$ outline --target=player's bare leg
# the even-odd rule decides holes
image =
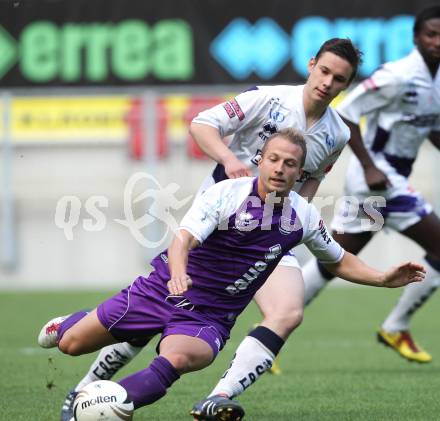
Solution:
[[[270,329],[285,341],[293,330],[301,324],[303,316],[304,296],[304,290],[301,270],[297,268],[285,266],[278,266],[262,287],[257,292],[254,298],[264,318],[260,325]]]
[[[429,298],[436,290],[440,284],[440,221],[435,213],[431,213],[412,226],[401,233],[413,240],[426,250],[428,254],[425,258],[425,266],[427,270],[424,281],[413,285],[409,285],[405,288],[400,297],[398,302],[387,317],[378,333],[378,340],[396,350],[400,355],[409,360],[424,363],[432,361],[432,356],[418,346],[412,338],[409,329],[410,320],[412,316]]]
[[[101,323],[96,314],[96,309],[90,312],[86,311],[79,311],[70,315],[55,318],[46,323],[41,330],[38,337],[38,342],[41,347],[46,348],[58,347],[64,353],[72,355],[79,355],[95,351],[111,343],[117,342],[113,337]]]
[[[305,287],[305,305],[309,305],[319,293],[334,277],[331,273],[326,270],[316,259],[312,258],[303,266],[302,271]],[[332,235],[335,240],[346,250],[357,255],[371,239],[373,235],[371,232],[349,233],[341,233],[333,232]]]
[[[199,338],[185,335],[170,335],[163,339],[160,344],[160,355],[165,358],[167,358],[180,374],[186,373],[203,369],[212,363],[214,356],[212,349],[207,342]]]
[[[90,314],[85,311],[81,311],[69,316],[59,317],[51,320],[43,327],[39,335],[38,341],[41,346],[47,348],[58,346],[64,352],[79,352],[71,347],[74,341],[74,335],[81,336],[84,328],[85,335],[90,335],[90,338],[102,340],[97,346],[106,345],[110,342],[115,342],[115,338],[111,337],[96,317],[96,310]],[[69,421],[73,419],[73,405],[75,397],[80,389],[93,381],[103,379],[99,374],[108,372],[105,368],[110,364],[115,362],[115,358],[109,358],[109,354],[104,362],[99,361],[98,367],[95,367],[92,374],[88,374],[80,383],[77,388],[70,390],[66,396],[63,403],[60,416],[60,421]],[[103,349],[98,356],[102,357]],[[114,344],[122,346],[125,344]],[[121,358],[123,354],[118,354]],[[78,330],[78,324],[81,330]]]
[[[303,300],[304,288],[300,270],[294,267],[278,266],[255,296],[265,317],[261,324],[247,335],[237,349],[230,367],[209,396],[221,394],[231,397],[239,395],[269,368],[290,333],[301,323],[303,314]]]
[[[303,297],[304,293],[301,287],[303,285],[301,271],[293,267],[279,266],[273,278],[269,278],[265,285],[256,293],[255,300],[263,316],[263,320],[259,325],[267,328],[276,334],[285,341],[289,335],[302,321],[304,304]],[[295,289],[295,295],[294,299],[280,300],[284,284],[290,281],[300,284]],[[271,374],[278,375],[282,372],[278,353],[275,357],[269,370]],[[254,332],[256,328],[258,325],[254,325]]]
[[[64,353],[75,356],[93,352],[117,341],[101,323],[97,316],[96,308],[95,310],[93,310],[80,320],[63,332],[61,338],[58,339],[58,348]],[[64,329],[62,325],[60,329]]]

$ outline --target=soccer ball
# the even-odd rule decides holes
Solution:
[[[134,408],[133,404],[128,398],[126,390],[119,384],[111,381],[103,380],[93,382],[88,385],[79,391],[75,399],[73,407],[74,413],[74,421],[119,421],[121,420],[128,421],[132,420]]]

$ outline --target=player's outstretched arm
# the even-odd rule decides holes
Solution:
[[[176,295],[181,295],[189,289],[192,284],[191,279],[186,272],[187,268],[188,256],[189,251],[198,245],[198,241],[192,234],[182,228],[174,238],[172,243],[168,249],[169,268],[171,277],[167,284],[167,286],[171,294]]]
[[[346,251],[341,261],[335,264],[326,264],[325,266],[332,274],[348,281],[360,284],[372,286],[394,288],[404,286],[413,282],[419,282],[423,280],[425,276],[425,268],[421,265],[415,263],[409,262],[393,268],[385,272],[378,271],[365,264],[363,261],[356,256]]]

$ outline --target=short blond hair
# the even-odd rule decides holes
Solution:
[[[292,128],[287,128],[275,133],[270,136],[266,141],[263,147],[261,153],[263,157],[266,151],[271,140],[278,137],[281,137],[298,146],[302,149],[303,155],[302,153],[301,165],[301,169],[304,166],[307,152],[307,147],[305,139],[303,134],[299,130]]]

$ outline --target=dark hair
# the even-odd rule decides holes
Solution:
[[[326,52],[330,52],[340,57],[349,62],[353,69],[352,75],[349,80],[350,84],[357,74],[358,68],[362,62],[362,52],[354,46],[351,40],[347,38],[332,38],[323,43],[317,53],[315,57],[316,61]]]
[[[440,6],[432,6],[427,8],[426,8],[419,12],[416,17],[414,24],[413,31],[413,33],[416,37],[420,31],[425,21],[435,18],[440,18]]]
[[[303,154],[301,160],[301,168],[303,168],[305,161],[307,152],[307,148],[305,138],[301,132],[293,128],[287,128],[281,130],[278,132],[271,135],[266,141],[263,147],[261,153],[263,157],[266,151],[271,140],[278,137],[281,137],[298,146],[302,149]]]

